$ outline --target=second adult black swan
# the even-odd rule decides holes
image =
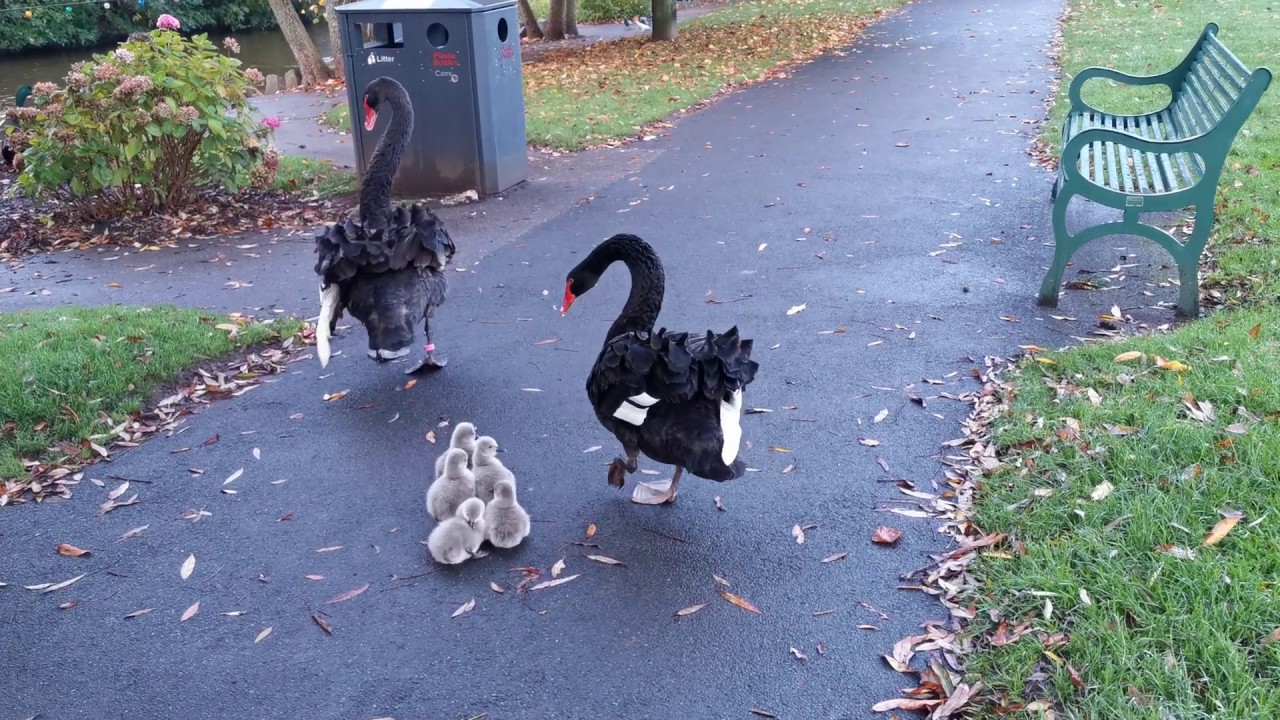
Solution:
[[[647,505],[674,502],[683,470],[714,482],[740,478],[747,468],[739,456],[742,436],[740,422],[744,389],[755,377],[759,364],[750,358],[753,340],[740,338],[737,326],[721,334],[708,331],[704,335],[653,329],[662,305],[666,278],[660,258],[648,243],[635,235],[617,234],[600,244],[567,275],[562,316],[576,299],[594,287],[609,266],[622,261],[631,273],[631,291],[622,311],[609,329],[602,349],[588,377],[586,391],[600,423],[620,440],[627,458],[615,457],[608,470],[608,483],[620,489],[625,483],[624,473],[636,472],[640,451],[657,462],[676,466],[670,483],[638,483],[631,500]]]
[[[436,355],[430,325],[437,307],[446,301],[448,286],[445,270],[456,248],[440,219],[424,205],[392,206],[392,183],[414,126],[413,109],[406,89],[394,79],[381,77],[367,84],[363,96],[365,131],[372,131],[380,114],[389,109],[393,118],[378,143],[360,185],[359,223],[348,220],[327,227],[314,238],[319,258],[314,271],[321,276],[321,308],[316,331],[317,354],[323,367],[330,359],[330,339],[345,308],[367,328],[369,357],[382,362],[407,356],[414,340],[416,323],[422,321],[426,339],[425,358],[405,372],[444,367],[446,361]]]

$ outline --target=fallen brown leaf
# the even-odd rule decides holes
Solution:
[[[902,535],[901,531],[891,527],[885,526],[877,526],[874,531],[871,537],[872,542],[879,544],[886,544],[891,545],[897,542]]]
[[[181,615],[180,622],[186,622],[197,614],[199,610],[200,602],[197,601],[186,609]]]
[[[255,644],[260,642],[272,633],[273,627],[269,626],[259,632],[256,636],[254,640]]]
[[[574,575],[568,576],[539,583],[529,588],[531,590],[539,590],[553,587],[567,583],[575,579],[581,575],[576,574]]]
[[[1206,546],[1214,545],[1224,539],[1245,515],[1241,512],[1232,510],[1222,512],[1223,517],[1217,522],[1209,533],[1204,537],[1203,544]]]
[[[595,535],[597,531],[597,527],[594,523],[590,523],[587,527],[585,535],[587,539],[591,538]]]
[[[806,661],[810,658],[801,651],[793,646],[790,646],[789,649],[790,654],[800,661]]]
[[[347,601],[363,593],[371,586],[369,582],[341,593],[328,600],[325,604],[333,604]]]
[[[180,568],[180,578],[185,581],[190,577],[194,570],[196,565],[196,559],[194,554],[190,554],[186,560],[182,564]]]
[[[56,547],[57,552],[63,556],[72,557],[79,557],[91,555],[90,551],[82,549],[68,543],[59,543]]]
[[[476,602],[474,598],[473,598],[460,606],[451,614],[450,618],[456,618],[464,614],[471,612],[475,608]]]
[[[624,565],[624,563],[611,557],[599,555],[587,555],[586,557],[591,560],[609,565]]]
[[[675,617],[680,618],[686,617],[695,613],[701,610],[708,605],[704,603],[683,608],[675,612]]]
[[[329,635],[333,636],[333,630],[331,625],[324,617],[319,614],[313,614],[311,617],[315,623],[325,632]]]
[[[838,561],[842,560],[846,558],[849,552],[839,552],[826,557],[821,560],[822,563],[829,563]]]
[[[747,611],[757,614],[762,614],[758,608],[748,600],[726,591],[720,591],[720,595],[729,602]]]
[[[559,578],[565,567],[565,561],[563,557],[554,563],[550,571],[553,578]]]
[[[496,593],[501,594],[505,593],[505,589],[500,585],[494,581],[490,581],[489,585],[491,590]]]

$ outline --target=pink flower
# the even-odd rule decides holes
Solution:
[[[267,116],[262,119],[262,124],[273,131],[277,129],[281,126],[281,121],[276,116]]]
[[[57,84],[50,82],[37,82],[33,89],[33,93],[38,96],[44,96],[51,95],[59,90]]]
[[[94,66],[93,71],[94,78],[99,81],[108,81],[114,79],[119,75],[119,71],[117,67],[110,63],[105,63]]]
[[[157,28],[165,30],[179,30],[181,27],[179,20],[175,17],[166,13],[167,14],[162,14],[157,18],[156,25]]]
[[[237,40],[232,37],[226,37],[223,42],[224,46],[232,52],[238,54],[241,49]]]
[[[265,80],[263,73],[256,68],[247,68],[244,72],[245,76],[253,83],[256,85],[264,84]]]

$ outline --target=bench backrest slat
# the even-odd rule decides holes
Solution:
[[[1269,83],[1270,75],[1266,70],[1252,71],[1216,37],[1217,25],[1209,25],[1204,32],[1184,67],[1185,73],[1175,93],[1171,115],[1177,134],[1181,136],[1200,135],[1214,130],[1230,116],[1229,128],[1224,128],[1233,138],[1239,127],[1251,112]]]

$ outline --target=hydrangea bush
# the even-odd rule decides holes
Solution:
[[[33,87],[33,105],[16,111],[21,130],[12,142],[24,149],[25,167],[17,183],[35,201],[50,195],[69,202],[87,217],[108,218],[126,214],[164,212],[189,204],[202,187],[220,187],[235,191],[274,175],[275,154],[268,141],[272,126],[254,120],[247,96],[263,76],[256,69],[242,69],[239,61],[222,53],[203,35],[183,39],[176,19],[165,14],[151,33],[136,33],[115,50],[74,66],[62,86],[43,82]],[[223,42],[230,52],[239,51],[233,38]]]

